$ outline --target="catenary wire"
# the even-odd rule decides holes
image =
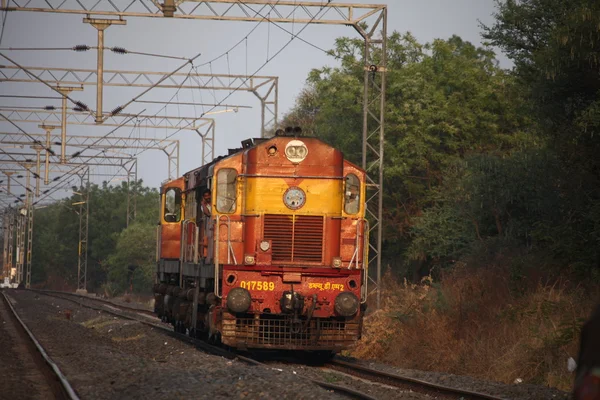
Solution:
[[[99,49],[112,51],[114,53],[123,55],[128,54],[170,59],[187,60],[187,57],[174,56],[162,54],[136,51],[117,46],[108,47],[106,46],[102,47],[85,45],[86,44],[81,44],[70,47],[4,47],[0,48],[0,51],[68,51],[83,52],[91,50],[99,50]]]
[[[2,42],[4,36],[5,28],[7,21],[8,10],[5,10],[2,20],[2,27],[0,33],[0,44],[1,46]],[[7,7],[10,7],[10,4],[11,0],[8,0]]]
[[[325,7],[323,4],[317,13],[299,30],[297,34],[293,35],[288,42],[287,42],[270,58],[263,63],[253,74],[245,79],[236,89],[237,90],[247,83],[246,82],[252,78],[273,59],[279,55],[288,45],[310,25],[319,15]],[[223,99],[216,105],[212,107],[209,111],[203,113],[200,118],[201,118],[209,112],[213,110],[221,104],[231,96],[232,92]],[[178,133],[186,127],[194,123],[196,121],[192,121],[185,126],[179,129],[166,136],[164,139],[168,139]],[[141,150],[133,156],[137,156],[146,150]],[[201,67],[199,66],[194,68]]]
[[[94,111],[89,108],[86,104],[80,101],[77,101],[70,97],[69,95],[61,93],[60,90],[54,87],[47,82],[24,67],[4,54],[0,52],[0,57],[4,58],[16,66],[35,79],[49,88],[53,91],[59,93],[63,97],[67,98],[67,99],[78,107],[94,116]]]

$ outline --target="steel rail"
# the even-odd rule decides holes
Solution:
[[[197,348],[208,353],[224,357],[230,359],[237,359],[248,364],[258,366],[268,367],[268,365],[225,349],[207,343],[201,340],[192,338],[184,334],[175,332],[171,329],[160,324],[136,317],[118,312],[113,309],[102,308],[93,306],[64,296],[76,297],[80,300],[87,300],[100,302],[112,308],[120,308],[126,312],[133,312],[137,313],[142,312],[146,313],[150,312],[149,310],[121,305],[111,301],[99,298],[74,293],[54,291],[34,289],[28,289],[30,291],[65,300],[70,301],[80,306],[107,313],[122,318],[132,320],[162,331],[169,336],[193,345]],[[368,394],[346,387],[308,378],[307,380],[326,389],[331,390],[345,395],[349,397],[367,400],[377,400]]]
[[[429,391],[448,398],[471,400],[507,400],[504,398],[487,394],[438,384],[403,375],[395,374],[373,369],[355,363],[334,359],[323,365],[326,367],[360,377],[368,376],[373,377],[387,384],[402,388],[407,388],[423,391],[424,388]]]
[[[60,390],[62,398],[73,400],[79,400],[78,396],[62,372],[50,357],[36,338],[20,317],[12,305],[5,293],[2,290],[1,294],[4,302],[10,311],[14,320],[18,322],[18,326],[26,333],[30,340],[34,345],[38,353],[49,368],[50,369],[60,385]],[[50,386],[54,387],[56,386],[51,384]]]

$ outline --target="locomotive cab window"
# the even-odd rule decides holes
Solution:
[[[230,168],[219,169],[217,176],[217,190],[216,207],[218,212],[223,213],[233,213],[236,209],[236,192],[237,170]]]
[[[353,174],[348,174],[345,179],[344,207],[344,211],[348,214],[355,214],[359,212],[360,208],[360,182],[357,176]]]
[[[167,222],[178,222],[181,220],[181,216],[182,194],[180,189],[176,188],[170,188],[165,192],[164,215],[164,220]]]

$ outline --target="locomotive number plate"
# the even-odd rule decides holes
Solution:
[[[240,283],[240,287],[250,290],[269,291],[274,291],[275,287],[275,283],[273,282],[261,281],[241,281]]]

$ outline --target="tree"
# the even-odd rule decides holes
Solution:
[[[600,159],[597,155],[600,150],[600,65],[600,3],[594,0],[509,0],[497,3],[498,7],[495,24],[484,28],[484,37],[504,50],[515,63],[514,74],[521,82],[531,101],[536,118],[551,150],[559,157],[562,174],[561,185],[557,187],[561,200],[555,211],[557,218],[540,222],[545,228],[544,240],[557,255],[575,265],[600,269],[600,252],[598,248],[598,227],[600,223]]]
[[[42,209],[36,210],[34,232],[34,241],[32,281],[36,283],[51,281],[61,285],[65,283],[75,287],[77,279],[77,260],[79,236],[79,208],[71,205],[81,200],[80,194],[74,194],[70,198],[58,201]],[[87,268],[88,288],[94,290],[107,280],[110,270],[108,260],[115,252],[122,232],[126,227],[127,199],[128,188],[126,182],[114,187],[105,182],[101,185],[91,185],[89,197],[88,270]],[[141,180],[137,182],[131,182],[130,190],[136,194],[137,214],[136,220],[152,226],[158,221],[158,190],[144,187]],[[73,190],[83,194],[85,188],[74,187]],[[155,254],[153,249],[150,254]]]
[[[115,250],[109,257],[107,261],[108,267],[108,280],[116,285],[119,290],[125,290],[133,281],[133,289],[140,291],[149,291],[152,280],[155,267],[155,262],[156,230],[155,226],[145,222],[139,222],[131,225],[120,233],[117,238],[117,242]]]
[[[385,256],[389,259],[398,259],[415,236],[411,230],[417,218],[428,209],[435,209],[439,203],[438,189],[444,186],[448,170],[459,161],[473,154],[488,153],[502,155],[528,146],[531,141],[532,121],[527,115],[523,97],[514,79],[499,67],[493,52],[485,48],[478,48],[456,36],[424,45],[419,43],[409,34],[394,32],[388,38],[388,55],[386,129],[384,183]],[[326,67],[314,70],[309,75],[306,89],[299,95],[295,108],[283,119],[291,124],[304,121],[309,124],[307,130],[343,151],[348,160],[358,163],[361,159],[363,74],[362,58],[363,44],[359,39],[339,38],[332,53],[341,62],[338,68]]]

